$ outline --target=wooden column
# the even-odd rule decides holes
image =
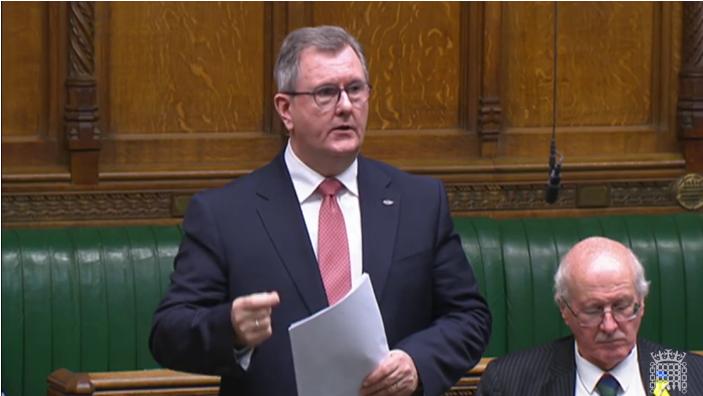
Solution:
[[[683,13],[682,62],[680,74],[680,85],[678,107],[678,138],[686,160],[686,167],[688,172],[703,172],[703,1],[683,2]]]
[[[479,107],[478,130],[480,141],[480,153],[482,158],[494,158],[497,153],[497,141],[503,126],[502,117],[502,110],[500,100],[500,64],[502,4],[496,1],[489,1],[481,4],[481,23],[480,56],[481,62]]]
[[[66,147],[70,155],[70,170],[73,183],[78,184],[97,184],[99,172],[99,152],[101,148],[101,139],[98,127],[97,83],[95,69],[95,2],[67,2],[68,22],[67,77],[66,81],[65,130],[65,137]]]

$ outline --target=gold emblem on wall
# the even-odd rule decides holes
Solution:
[[[687,210],[693,211],[703,208],[703,176],[699,174],[691,173],[683,176],[675,181],[672,186],[672,194],[674,201]]]

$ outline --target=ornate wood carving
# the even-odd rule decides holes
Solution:
[[[171,204],[172,194],[167,192],[148,193],[142,192],[107,193],[81,193],[66,194],[2,195],[2,212],[3,222],[60,221],[144,219],[167,218],[171,217]]]
[[[562,185],[558,200],[554,205],[547,204],[544,200],[545,185],[539,184],[513,185],[490,185],[448,185],[447,190],[451,211],[458,212],[472,211],[530,209],[565,208],[575,208],[576,187],[572,185]]]
[[[95,7],[94,2],[68,2],[67,6],[68,14],[68,41],[65,119],[65,136],[66,146],[71,154],[71,172],[73,182],[81,184],[92,184],[98,182],[98,153],[101,147],[100,133],[98,126],[97,84],[95,72]]]
[[[94,50],[94,37],[95,33],[94,20],[94,2],[74,2],[68,2],[69,20],[69,77],[92,77],[95,73]]]
[[[8,194],[2,196],[2,211],[3,225],[17,223],[65,222],[82,221],[177,219],[183,216],[192,193],[167,191],[137,192],[106,192],[86,191],[84,192],[58,193]],[[544,202],[544,194],[545,184],[528,184],[450,184],[446,186],[450,208],[453,213],[516,210],[550,210],[554,209],[567,210],[580,208],[577,184],[563,184],[556,204],[549,205]],[[604,184],[603,188],[608,197],[606,206],[612,208],[667,207],[677,208],[677,203],[672,197],[672,181],[653,181],[649,182],[628,182]]]
[[[611,190],[611,206],[616,207],[638,207],[669,206],[675,203],[671,198],[671,192],[672,182],[626,182],[624,183],[612,183]]]
[[[680,73],[680,88],[678,108],[678,136],[687,164],[687,170],[694,172],[703,170],[703,1],[683,2],[683,12],[682,65]]]
[[[500,91],[500,67],[502,2],[490,1],[481,4],[482,14],[482,38],[480,42],[481,67],[478,130],[481,141],[481,157],[495,157],[498,137],[502,128],[502,110],[499,97]]]

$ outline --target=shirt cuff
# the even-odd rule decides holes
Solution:
[[[238,350],[235,348],[233,351],[235,359],[242,369],[242,370],[247,371],[250,364],[251,357],[253,352],[253,348]]]

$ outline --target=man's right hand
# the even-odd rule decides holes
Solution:
[[[235,347],[240,348],[253,348],[260,344],[272,335],[271,318],[272,308],[279,304],[280,300],[276,291],[269,293],[259,293],[237,298],[233,301],[231,311],[231,320],[235,334]]]

